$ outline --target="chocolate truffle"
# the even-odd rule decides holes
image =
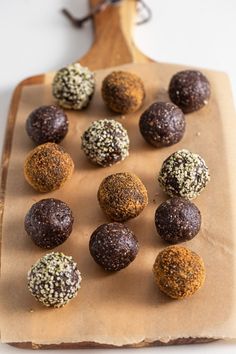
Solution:
[[[52,87],[52,91],[53,95],[57,100],[60,106],[68,109],[79,110],[88,105],[93,94],[95,89],[95,80],[94,73],[90,71],[87,67],[82,67],[79,63],[75,63],[61,69],[57,72],[53,80]]]
[[[190,240],[196,236],[200,229],[201,225],[201,214],[197,206],[188,200],[180,197],[174,197],[162,203],[157,209],[155,215],[155,223],[157,231],[162,239],[167,242],[173,244]]]
[[[98,200],[101,208],[107,216],[111,219],[115,221],[125,221],[129,219],[133,218],[137,216],[141,213],[148,203],[148,197],[146,188],[140,179],[136,175],[131,173],[126,172],[124,173],[118,173],[107,176],[102,182],[98,190]]]
[[[47,254],[37,261],[31,268],[28,273],[28,287],[30,292],[37,300],[45,305],[45,306],[58,308],[63,306],[76,296],[80,287],[81,275],[77,267],[77,265],[74,261],[71,256],[67,256],[62,253],[56,253],[52,252],[52,253]]]
[[[102,86],[102,96],[104,101],[108,108],[117,113],[126,114],[134,112],[140,108],[143,102],[145,95],[144,86],[142,80],[136,75],[132,73],[121,71],[114,71],[107,76],[103,81]]]
[[[155,102],[142,114],[140,118],[139,125],[140,131],[144,139],[150,144],[157,147],[169,146],[175,144],[181,140],[184,134],[185,130],[185,118],[183,112],[175,105],[171,103],[167,102]]]
[[[120,161],[125,159],[129,154],[129,139],[128,134],[126,130],[122,125],[122,124],[114,120],[105,119],[99,120],[93,122],[87,130],[83,133],[82,138],[82,143],[81,147],[88,159],[92,162],[101,166],[105,167],[110,166]]]
[[[172,298],[177,299],[182,299],[192,295],[200,288],[201,288],[205,280],[205,267],[202,258],[192,251],[184,247],[178,246],[169,246],[159,253],[155,261],[153,268],[154,278],[161,291]]]
[[[200,71],[194,70],[186,70],[177,73],[173,76],[170,82],[169,87],[169,96],[172,102],[182,109],[183,113],[190,113],[196,111],[200,109],[207,104],[210,97],[210,84],[208,80]]]
[[[50,192],[54,190],[58,189],[70,178],[73,172],[74,166],[72,159],[68,153],[60,146],[54,143],[46,143],[38,146],[30,152],[26,158],[24,165],[24,174],[27,181],[36,191],[41,192]]]
[[[209,171],[203,158],[199,155],[191,152],[185,149],[174,152],[163,163],[159,175],[158,180],[162,189],[171,196],[178,196],[183,197],[189,199],[193,199],[198,196],[206,186],[210,178]]]
[[[120,223],[114,222],[115,223],[104,224],[100,226],[95,230],[91,236],[89,244],[89,248],[91,255],[97,264],[101,265],[105,270],[112,271],[118,271],[128,266],[135,258],[138,252],[139,247],[137,239],[134,234],[129,228],[124,225]]]
[[[44,199],[32,205],[25,217],[24,226],[25,226],[25,230],[35,244],[40,247],[47,249],[51,249],[65,242],[71,233],[74,219],[71,211],[68,205],[60,200],[51,198],[52,199]]]
[[[26,130],[29,137],[37,144],[41,144],[45,143],[50,142],[58,143],[62,141],[66,135],[68,131],[68,120],[66,115],[63,110],[58,107],[54,105],[47,106],[42,106],[38,108],[31,112],[26,121]]]

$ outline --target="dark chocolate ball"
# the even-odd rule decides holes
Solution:
[[[59,143],[63,140],[66,135],[68,131],[68,120],[66,115],[64,111],[60,108],[54,105],[50,105],[46,106],[42,106],[38,108],[31,112],[26,121],[26,129],[27,133],[32,140],[37,144],[43,144],[49,142]]]
[[[32,205],[25,217],[25,230],[35,244],[40,247],[46,249],[51,249],[65,242],[70,235],[72,231],[73,223],[74,219],[71,210],[67,204],[57,199],[50,198],[52,199],[43,199],[36,203]]]
[[[181,108],[184,113],[190,113],[196,111],[200,109],[207,104],[210,97],[210,84],[208,80],[200,71],[194,70],[186,70],[177,73],[173,76],[170,82],[169,87],[169,94],[171,101]]]
[[[113,223],[103,224],[96,229],[91,236],[89,244],[89,248],[91,255],[97,264],[101,265],[105,270],[112,271],[118,271],[128,266],[135,258],[138,252],[139,247],[137,239],[132,231],[126,226],[120,223],[115,222]]]
[[[190,240],[196,236],[200,229],[201,225],[201,214],[197,206],[188,200],[180,197],[174,197],[162,203],[157,209],[155,215],[155,223],[157,231],[162,239],[167,242],[173,244]]]
[[[177,106],[172,103],[166,102],[155,102],[142,114],[140,118],[139,125],[140,131],[145,140],[150,144],[156,147],[169,146],[175,144],[181,140],[184,134],[185,130],[185,118],[183,113]]]

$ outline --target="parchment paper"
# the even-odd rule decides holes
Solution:
[[[205,71],[212,85],[212,96],[208,106],[197,112],[186,116],[187,128],[184,139],[176,145],[161,149],[155,149],[145,143],[138,130],[138,122],[141,112],[151,103],[156,100],[168,100],[166,92],[171,75],[184,67],[172,65],[152,63],[127,65],[122,68],[136,73],[144,79],[147,96],[144,105],[138,112],[125,117],[115,116],[128,130],[131,142],[130,157],[121,163],[109,168],[101,168],[90,164],[80,150],[80,136],[93,120],[107,117],[114,118],[114,114],[105,108],[100,96],[101,79],[113,69],[96,72],[96,92],[88,109],[78,112],[68,111],[70,123],[69,133],[62,144],[72,156],[75,163],[75,171],[71,180],[61,190],[48,194],[38,194],[25,182],[23,174],[23,163],[26,155],[33,146],[26,134],[24,127],[26,118],[31,111],[40,105],[53,103],[50,84],[26,87],[23,91],[16,122],[7,183],[3,229],[1,264],[1,295],[0,310],[1,338],[2,342],[24,342],[28,341],[40,344],[70,343],[87,341],[117,345],[134,344],[143,340],[152,341],[160,339],[164,341],[182,337],[236,338],[235,253],[236,219],[235,210],[236,150],[235,143],[236,123],[228,79],[223,73]],[[173,152],[182,148],[186,148],[203,156],[209,166],[211,174],[211,181],[206,189],[194,202],[201,210],[203,221],[201,230],[198,237],[183,245],[197,252],[203,257],[208,272],[204,287],[192,297],[181,301],[171,300],[160,292],[153,281],[152,266],[158,252],[166,246],[156,233],[154,225],[154,213],[156,208],[166,197],[157,184],[157,175],[164,159]],[[77,261],[83,277],[82,286],[77,297],[62,309],[49,309],[34,300],[28,291],[26,279],[28,268],[47,252],[36,247],[26,235],[23,226],[24,216],[33,203],[45,197],[56,197],[68,203],[73,210],[75,221],[72,235],[64,244],[54,250],[73,256]],[[140,216],[127,223],[137,236],[140,243],[140,251],[135,261],[127,268],[117,273],[107,273],[95,264],[89,253],[88,244],[91,233],[99,225],[107,221],[97,204],[96,194],[99,184],[106,175],[122,171],[131,171],[137,174],[147,186],[149,197],[149,205]]]

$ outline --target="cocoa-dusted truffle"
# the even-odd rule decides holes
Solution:
[[[52,91],[53,95],[57,100],[60,106],[68,109],[79,110],[88,105],[91,98],[94,92],[95,88],[95,82],[94,73],[90,71],[87,67],[82,67],[79,63],[75,63],[61,69],[57,72],[53,80],[52,87]]]
[[[153,268],[154,277],[157,284],[161,291],[172,298],[176,299],[180,299],[188,297],[192,295],[200,288],[201,288],[205,280],[205,267],[202,258],[192,251],[184,247],[178,246],[169,246],[159,253],[155,261]]]
[[[110,175],[103,180],[99,188],[98,193],[98,200],[101,208],[107,216],[111,219],[115,221],[125,221],[129,219],[133,218],[137,216],[141,213],[148,203],[148,197],[146,188],[140,179],[136,175],[131,173],[126,172],[124,173],[118,173]]]
[[[26,158],[24,165],[24,174],[27,181],[36,191],[41,192],[50,192],[54,190],[58,189],[70,178],[73,172],[74,166],[73,160],[67,152],[60,146],[54,143],[46,143],[38,146],[30,152]]]
[[[47,254],[37,261],[31,268],[28,273],[28,287],[30,292],[37,300],[45,305],[45,306],[58,308],[63,306],[76,296],[80,287],[81,275],[77,267],[77,265],[74,261],[71,256],[67,256],[62,253],[56,253],[52,252],[52,253]]]
[[[57,199],[49,198],[51,199],[44,199],[32,205],[25,217],[24,226],[25,224],[25,230],[34,243],[38,246],[42,248],[49,249],[56,247],[61,244],[64,243],[71,233],[74,219],[71,210],[67,204]]]
[[[185,130],[185,118],[183,113],[177,106],[172,103],[166,102],[155,102],[142,114],[140,118],[139,125],[140,131],[145,140],[150,144],[156,147],[169,146],[175,144],[181,140],[184,134]]]
[[[173,76],[170,82],[169,87],[169,95],[172,102],[182,109],[184,113],[190,113],[196,111],[200,109],[207,104],[210,97],[210,84],[208,80],[200,71],[194,70],[186,70],[177,73]]]
[[[178,196],[183,197],[189,199],[193,199],[198,196],[206,186],[210,178],[208,167],[203,159],[200,155],[193,153],[185,149],[174,152],[163,163],[159,175],[158,180],[162,188],[165,192],[171,196]]]
[[[197,206],[188,200],[180,197],[174,197],[162,203],[157,209],[155,215],[155,223],[157,231],[162,239],[167,242],[173,244],[190,240],[196,236],[200,229],[201,225],[201,214]]]
[[[129,139],[128,134],[126,130],[122,125],[122,124],[114,120],[104,119],[102,120],[98,120],[93,122],[89,128],[83,133],[82,140],[82,149],[89,160],[103,167],[110,166],[120,161],[125,159],[129,154]]]
[[[122,114],[126,114],[134,112],[140,108],[143,102],[145,95],[144,86],[142,80],[136,75],[132,73],[121,71],[114,71],[107,76],[103,81],[102,86],[102,96],[104,101],[108,108],[115,112]]]
[[[138,252],[139,247],[137,239],[132,231],[126,226],[120,223],[114,222],[115,223],[104,224],[100,226],[95,230],[91,236],[89,244],[89,248],[91,255],[95,261],[97,263],[102,266],[105,270],[112,271],[118,271],[128,266],[135,258]]]

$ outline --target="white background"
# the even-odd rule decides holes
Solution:
[[[82,30],[73,28],[61,14],[59,9],[66,7],[79,16],[85,14],[88,8],[87,0],[0,0],[0,150],[3,142],[5,125],[11,94],[17,83],[26,77],[49,71],[57,70],[62,66],[78,59],[89,49],[93,37],[91,24],[86,24]],[[233,93],[236,101],[236,0],[145,0],[154,12],[150,23],[135,28],[134,36],[137,46],[146,54],[155,60],[210,68],[227,72],[231,79]],[[106,354],[135,353],[200,353],[204,352],[217,354],[222,353],[236,353],[236,342],[217,342],[210,344],[160,348],[153,348],[134,350],[106,350]],[[0,345],[0,353],[30,353],[31,351],[18,350],[6,345]],[[102,351],[90,350],[80,350],[80,353],[93,353]],[[66,353],[60,350],[56,353]]]

